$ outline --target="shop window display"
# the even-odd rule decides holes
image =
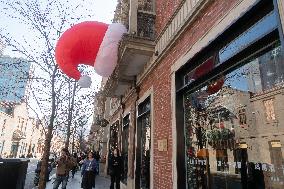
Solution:
[[[284,162],[282,148],[284,141],[284,120],[279,115],[284,115],[284,98],[283,94],[284,88],[284,63],[279,42],[275,42],[274,47],[270,50],[257,57],[250,60],[245,64],[219,77],[222,79],[222,84],[213,93],[207,90],[210,87],[209,82],[193,92],[191,91],[185,94],[184,97],[186,149],[187,185],[188,189],[203,188],[221,189],[264,188],[284,188]],[[276,122],[266,122],[276,120]]]
[[[137,131],[137,136],[140,140],[137,141],[137,145],[139,150],[137,153],[137,159],[136,169],[138,170],[137,179],[137,188],[146,189],[150,189],[150,164],[151,152],[150,154],[151,148],[151,116],[150,111],[151,113],[151,107],[150,98],[147,98],[145,101],[138,106]]]
[[[118,147],[118,133],[119,125],[119,121],[116,121],[112,126],[111,124],[110,131],[110,136],[109,147],[110,153],[112,153],[116,147],[117,149]]]
[[[129,114],[123,118],[122,133],[122,155],[121,153],[123,160],[123,169],[122,182],[125,184],[127,184],[128,165],[128,150],[129,140],[128,142],[129,134],[129,130],[130,116]]]

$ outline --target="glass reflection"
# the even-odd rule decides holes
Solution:
[[[129,130],[130,116],[129,114],[123,118],[122,138],[122,153],[123,165],[123,169],[122,182],[125,184],[127,184],[128,166],[128,154],[129,136]]]
[[[273,189],[277,189],[284,188],[284,162],[282,149],[284,141],[284,119],[282,118],[284,113],[284,64],[279,43],[274,49],[251,61],[247,64],[192,93],[187,93],[184,97],[185,119],[186,148],[187,172],[187,187],[190,189],[204,188],[217,189],[262,189],[266,188]]]
[[[142,119],[142,144],[141,153],[142,157],[141,161],[141,189],[149,189],[150,187],[150,153],[151,137],[150,132],[151,134],[150,119],[150,115],[149,113],[143,118]]]
[[[254,42],[272,31],[278,27],[277,23],[277,19],[276,12],[273,11],[266,16],[249,29],[241,35],[226,46],[219,52],[220,63],[223,63],[234,55],[238,53],[246,47],[250,45]]]
[[[138,112],[139,116],[138,121],[140,123],[141,129],[141,158],[140,187],[142,189],[150,189],[150,160],[151,140],[151,116],[150,112],[151,108],[150,103],[150,99],[147,99],[146,101],[141,104],[138,108]]]
[[[110,153],[112,153],[115,148],[118,148],[118,129],[119,123],[117,120],[117,122],[112,125],[111,124],[110,131],[110,138],[109,145]]]

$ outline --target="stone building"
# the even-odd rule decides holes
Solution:
[[[108,122],[108,151],[119,147],[124,161],[124,173],[121,184],[122,188],[137,189],[186,189],[205,188],[216,189],[275,188],[283,188],[284,183],[283,170],[283,110],[283,81],[284,77],[283,44],[284,5],[282,0],[211,0],[166,0],[136,0],[126,1],[120,1],[113,20],[123,22],[128,28],[128,32],[120,42],[118,63],[112,75],[106,79],[100,93],[104,102],[110,102],[109,110],[103,102],[98,106],[105,111],[98,112],[100,119],[105,118]]]
[[[29,117],[28,114],[27,107],[25,103],[12,103],[2,102],[0,107],[8,111],[0,111],[0,118],[1,119],[0,126],[0,132],[1,130],[0,139],[0,155],[4,157],[10,157],[17,158],[22,156],[27,157],[30,153],[34,157],[40,158],[43,154],[44,140],[45,137],[44,132],[44,127],[40,123],[40,122],[35,119]]]
[[[0,40],[0,56],[2,56],[5,46],[3,42]]]

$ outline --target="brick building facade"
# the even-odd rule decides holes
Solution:
[[[113,148],[117,147],[121,150],[124,161],[124,174],[121,184],[122,188],[136,189],[141,188],[145,189],[228,188],[282,188],[284,181],[281,171],[266,173],[264,166],[281,166],[283,157],[283,138],[280,128],[284,126],[284,122],[279,116],[283,110],[283,105],[275,104],[283,99],[283,73],[275,70],[284,70],[282,58],[283,35],[282,28],[284,7],[282,1],[256,0],[204,0],[146,1],[138,0],[126,1],[122,0],[116,12],[116,21],[120,21],[129,27],[128,34],[124,36],[120,44],[118,63],[112,75],[105,79],[100,95],[105,96],[105,102],[102,106],[108,116],[101,115],[109,121],[109,156]],[[270,123],[279,125],[266,130],[267,136],[264,136],[263,127],[269,127]],[[273,94],[263,100],[257,97],[268,93]],[[253,72],[248,67],[254,67],[259,66],[259,73]],[[228,94],[230,104],[219,95]],[[264,153],[257,149],[258,144],[267,150]],[[257,172],[255,168],[260,162],[261,172]],[[265,119],[270,121],[265,125],[259,124]],[[259,134],[251,135],[255,130]],[[270,57],[271,63],[266,57]],[[281,91],[275,93],[270,91]]]

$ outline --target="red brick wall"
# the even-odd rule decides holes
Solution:
[[[154,189],[172,189],[172,162],[172,146],[171,107],[171,77],[170,75],[171,67],[179,57],[191,48],[191,47],[198,39],[202,37],[207,30],[212,27],[214,23],[228,11],[239,0],[215,0],[200,14],[193,24],[189,26],[176,42],[173,47],[161,61],[157,67],[148,76],[141,85],[141,90],[139,95],[142,96],[152,85],[154,92],[154,168]],[[157,140],[168,138],[168,152],[159,152],[158,147]],[[158,12],[157,17],[157,30],[159,31],[169,16]],[[165,1],[157,0],[157,10],[163,11],[164,5],[161,4],[169,4],[170,2],[177,3],[178,0],[173,1],[171,0]],[[172,12],[171,8],[168,8],[162,12]],[[170,7],[174,7],[172,4]],[[159,18],[163,16],[165,18]]]
[[[170,18],[173,14],[181,2],[183,0],[156,0],[156,34],[159,35],[161,31],[165,26]]]

